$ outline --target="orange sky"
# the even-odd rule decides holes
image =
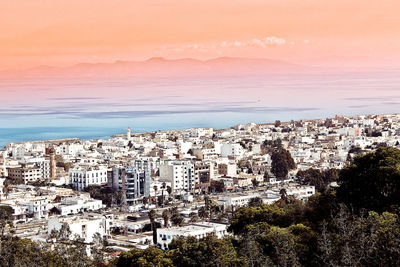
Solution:
[[[335,64],[344,58],[349,61],[359,63],[396,65],[400,58],[400,1],[394,0],[181,0],[24,0],[0,0],[0,69],[25,68],[40,65],[69,65],[81,62],[108,62],[118,60],[141,60],[155,56],[171,58],[191,57],[198,58],[208,58],[220,56],[234,56],[271,58],[306,64]]]

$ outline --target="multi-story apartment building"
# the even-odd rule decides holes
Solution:
[[[33,167],[38,167],[41,169],[42,173],[42,178],[44,178],[46,179],[51,177],[51,172],[50,159],[43,157],[38,157],[36,158],[31,158],[25,161],[23,161],[27,164],[35,166]]]
[[[174,192],[186,191],[190,191],[194,190],[195,185],[194,168],[193,164],[189,161],[184,161],[177,160],[175,161],[166,161],[160,165],[160,179],[165,180],[171,182],[171,186]]]
[[[141,171],[145,171],[149,172],[149,170],[151,174],[154,174],[155,171],[158,170],[158,169],[160,165],[160,158],[158,157],[142,157],[144,158],[134,160],[133,163],[133,167],[137,168],[137,170]]]
[[[43,178],[43,173],[42,168],[38,167],[35,165],[31,166],[25,166],[13,168],[7,168],[8,172],[8,176],[10,179],[19,180],[23,181],[25,183],[29,182],[33,182]]]
[[[109,172],[108,179],[108,186],[115,191],[120,190],[125,193],[125,204],[129,205],[133,205],[139,203],[143,197],[150,198],[150,170],[146,166],[142,171],[135,167],[130,167],[126,168],[122,167],[115,167]]]
[[[231,144],[227,143],[224,143],[221,147],[221,156],[224,157],[233,156],[237,157],[241,157],[244,153],[244,151],[240,144],[235,143]]]
[[[232,162],[228,162],[230,163],[222,163],[218,164],[218,174],[221,175],[232,176],[237,174],[237,167],[236,163]]]
[[[194,179],[195,189],[199,191],[200,192],[208,192],[208,189],[210,185],[214,170],[214,165],[212,164],[205,164],[201,162],[200,163],[200,164],[195,163],[194,172]]]
[[[69,170],[70,182],[73,187],[78,190],[82,190],[87,187],[91,185],[103,185],[107,184],[107,167],[102,165],[89,166],[81,165]]]

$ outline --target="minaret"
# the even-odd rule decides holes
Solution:
[[[52,180],[56,178],[56,166],[55,155],[53,152],[50,156],[50,179],[52,179]]]
[[[132,128],[128,127],[127,132],[127,140],[130,140],[131,138],[131,129]]]
[[[52,146],[49,150],[50,158],[50,179],[52,180],[56,178],[56,164],[55,155],[55,151],[53,147]]]

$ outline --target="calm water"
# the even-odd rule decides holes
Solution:
[[[112,79],[51,81],[34,80],[21,82],[17,80],[0,81],[0,147],[10,142],[76,137],[86,139],[102,137],[125,132],[129,125],[135,132],[196,127],[206,127],[225,128],[240,123],[255,122],[259,123],[279,120],[292,120],[330,117],[337,114],[344,115],[383,113],[398,113],[400,105],[400,71],[395,69],[386,70],[357,72],[326,72],[292,75],[278,75],[267,77],[187,78],[177,79],[154,78],[146,80]]]

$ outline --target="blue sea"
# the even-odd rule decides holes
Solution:
[[[379,70],[336,72],[323,72],[299,75],[284,75],[257,77],[190,78],[122,79],[70,80],[44,81],[40,80],[24,81],[12,80],[0,81],[0,147],[10,142],[16,142],[76,137],[84,139],[105,138],[114,134],[125,133],[128,126],[135,132],[140,132],[197,127],[227,128],[242,123],[254,122],[259,123],[272,122],[278,119],[282,121],[331,117],[337,115],[378,114],[398,113],[400,109],[400,69],[384,69]]]

